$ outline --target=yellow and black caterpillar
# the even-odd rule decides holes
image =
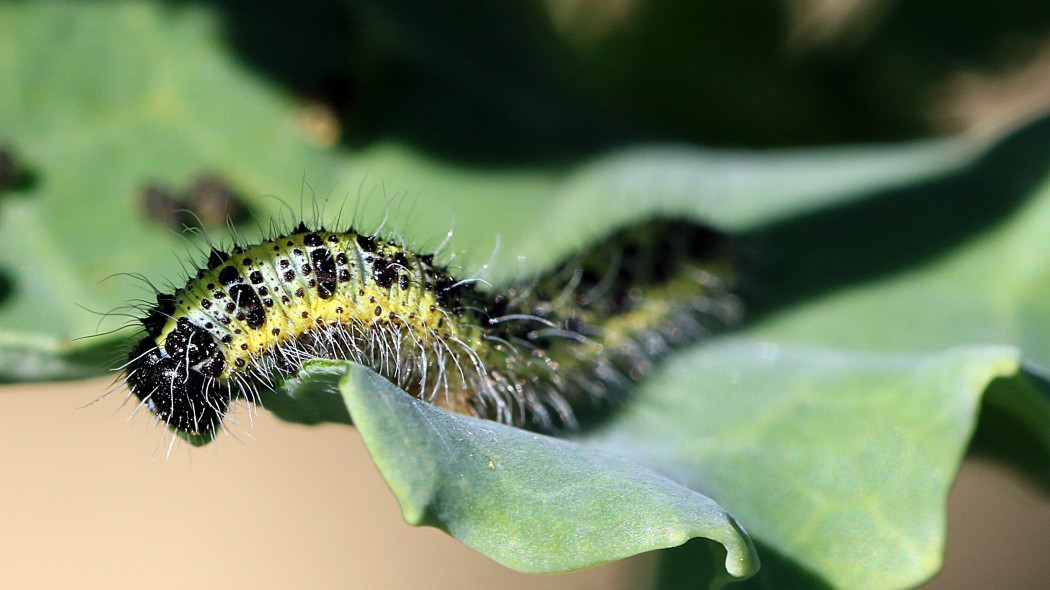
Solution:
[[[563,262],[546,276],[497,290],[480,290],[474,281],[457,280],[430,255],[416,254],[394,243],[361,233],[313,230],[302,224],[287,235],[227,252],[212,249],[206,265],[173,294],[160,293],[141,321],[146,333],[129,355],[125,379],[133,394],[169,427],[185,434],[208,434],[219,430],[233,398],[257,399],[259,387],[269,387],[276,375],[297,373],[305,361],[316,358],[349,359],[370,367],[416,397],[453,411],[546,432],[575,429],[578,411],[612,400],[652,370],[654,363],[674,346],[695,341],[739,319],[741,305],[731,289],[733,265],[730,242],[717,231],[683,221],[655,221],[617,233],[592,249]]]

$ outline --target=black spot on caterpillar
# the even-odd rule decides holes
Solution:
[[[449,410],[544,432],[575,430],[579,413],[616,399],[647,374],[671,348],[701,339],[739,320],[741,304],[731,290],[733,263],[730,240],[716,231],[684,221],[659,220],[618,232],[592,249],[562,262],[547,275],[500,289],[479,290],[475,282],[458,280],[431,255],[416,254],[392,242],[352,231],[334,232],[300,226],[286,235],[226,252],[213,250],[204,266],[173,294],[161,293],[141,321],[146,334],[130,353],[125,378],[134,396],[171,429],[190,435],[215,433],[220,428],[234,398],[255,399],[276,373],[296,374],[307,360],[319,358],[349,359],[372,368],[412,395]]]

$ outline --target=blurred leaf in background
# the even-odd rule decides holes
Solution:
[[[235,227],[242,241],[265,235],[270,220],[351,218],[364,227],[383,226],[423,249],[437,245],[454,222],[455,267],[473,273],[496,251],[493,282],[534,273],[621,225],[660,215],[704,220],[737,235],[750,249],[744,275],[749,320],[737,335],[677,354],[611,423],[558,451],[498,437],[485,453],[517,452],[562,466],[573,453],[615,453],[604,474],[622,478],[627,460],[688,492],[722,521],[742,524],[739,535],[670,552],[659,583],[670,587],[695,578],[716,585],[751,568],[725,569],[731,555],[753,565],[750,531],[765,567],[748,584],[758,587],[896,587],[920,584],[939,568],[945,496],[976,425],[978,447],[1045,486],[1050,466],[1050,413],[1044,376],[1050,365],[1050,261],[1046,256],[1050,123],[1039,119],[1008,135],[1000,130],[1040,111],[1050,94],[1044,79],[1050,8],[1029,3],[769,1],[742,5],[664,0],[469,2],[448,5],[404,0],[273,2],[13,2],[0,3],[0,147],[17,162],[17,180],[0,187],[0,378],[7,381],[75,378],[104,372],[134,330],[115,331],[162,291],[181,285],[188,260],[200,260],[205,240],[179,235],[148,212],[155,186],[181,194],[202,177],[217,178],[240,194],[254,218]],[[361,425],[419,420],[418,408],[365,403],[360,383],[315,384],[312,373],[269,400],[279,415],[306,422],[353,419]],[[435,490],[453,508],[467,497],[446,494],[447,474],[432,488],[396,479],[415,458],[390,446],[403,441],[362,429],[370,450],[399,498]],[[475,547],[498,545],[500,528],[451,509],[436,523]],[[620,549],[573,539],[591,562],[623,556]],[[213,243],[231,244],[227,227],[206,223],[202,231]],[[498,480],[500,494],[524,493],[527,480]],[[538,515],[497,513],[503,524]],[[934,139],[948,130],[973,132],[958,139]],[[465,425],[452,421],[438,431],[448,437]],[[332,374],[359,376],[356,369],[338,366]]]

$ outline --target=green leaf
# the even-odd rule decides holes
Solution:
[[[674,358],[610,424],[580,440],[587,445],[648,462],[681,483],[717,500],[760,542],[835,588],[889,588],[918,585],[938,570],[943,552],[946,498],[975,423],[975,409],[987,384],[996,377],[1014,376],[1018,368],[1018,351],[1007,347],[972,347],[925,355],[892,355],[844,352],[729,339],[697,348]]]
[[[59,358],[57,362],[37,364],[35,378],[77,377],[104,368],[75,357],[81,350],[113,343],[112,337],[71,343],[71,339],[109,331],[127,320],[129,302],[154,298],[150,286],[117,273],[140,273],[159,288],[178,282],[183,275],[181,258],[202,248],[145,217],[140,195],[144,186],[158,181],[182,190],[197,174],[218,171],[239,190],[251,194],[298,193],[304,171],[324,187],[333,184],[332,158],[309,146],[294,130],[290,101],[231,64],[223,54],[214,17],[203,9],[169,10],[152,3],[17,2],[0,4],[0,141],[10,148],[33,178],[28,186],[3,193],[0,205],[0,358]],[[6,375],[25,378],[25,370],[12,373]],[[61,50],[50,40],[63,39]]]
[[[1018,379],[1018,352],[1010,347],[968,347],[934,354],[896,355],[839,351],[730,339],[699,346],[673,358],[611,422],[576,442],[605,453],[581,457],[580,446],[448,413],[408,397],[368,370],[356,369],[343,378],[343,362],[311,362],[309,372],[290,382],[293,397],[309,405],[340,385],[355,423],[411,523],[436,525],[500,562],[527,571],[559,571],[654,548],[650,537],[608,536],[611,547],[594,547],[602,559],[575,554],[557,565],[501,554],[506,538],[534,528],[576,530],[596,517],[576,512],[589,506],[557,506],[555,514],[547,512],[550,497],[605,499],[604,492],[627,489],[607,474],[636,473],[639,463],[648,465],[701,496],[714,499],[754,534],[773,567],[749,583],[758,588],[777,588],[784,579],[795,579],[798,587],[886,588],[916,585],[930,576],[941,566],[947,494],[976,422],[976,409],[989,382]],[[693,575],[708,576],[709,549],[693,549],[675,571],[691,566]],[[678,507],[673,495],[645,492],[650,499]],[[628,502],[643,512],[653,508],[635,498]],[[510,471],[490,472],[488,460]],[[566,540],[555,536],[549,552]],[[565,481],[582,481],[583,489],[567,485]],[[531,517],[540,522],[513,528]]]
[[[719,543],[725,548],[724,571],[737,579],[753,574],[759,565],[753,546],[743,529],[713,500],[623,458],[499,424],[453,414],[411,397],[367,368],[347,363],[340,387],[345,403],[376,465],[401,504],[405,519],[411,524],[436,526],[502,564],[525,572],[550,573],[582,568],[646,551],[679,545],[691,538],[702,537]]]
[[[311,361],[299,375],[285,379],[277,390],[272,391],[264,389],[260,391],[263,406],[283,420],[300,424],[313,425],[329,422],[351,425],[352,421],[345,405],[339,394],[339,385],[346,373],[345,363],[341,361],[328,361],[319,359]]]
[[[5,194],[0,202],[0,358],[0,379],[74,378],[102,372],[97,358],[131,332],[109,335],[155,297],[149,282],[163,290],[182,283],[188,258],[200,262],[205,240],[181,236],[148,219],[143,213],[142,188],[156,181],[179,190],[202,172],[217,172],[244,194],[257,222],[237,229],[241,240],[258,239],[272,218],[291,224],[300,194],[315,191],[330,220],[342,213],[368,229],[389,218],[386,228],[407,236],[412,244],[434,247],[452,226],[457,263],[475,269],[498,251],[492,276],[498,280],[521,274],[521,255],[537,270],[622,223],[658,213],[704,218],[735,231],[863,197],[877,190],[944,174],[970,162],[981,146],[955,140],[895,146],[774,150],[766,152],[718,151],[677,144],[628,146],[556,164],[525,162],[498,165],[446,160],[392,137],[382,137],[360,149],[321,150],[310,144],[298,120],[301,113],[295,100],[228,56],[221,13],[205,4],[26,2],[0,4],[0,38],[4,39],[0,76],[0,140],[10,145],[35,180],[26,187]],[[209,228],[207,237],[220,245],[231,242],[223,228]],[[64,48],[39,40],[64,38]],[[291,213],[269,194],[291,203]]]
[[[1012,467],[1045,492],[1050,492],[1050,381],[1030,368],[1026,371],[1010,378],[996,380],[989,387],[982,400],[979,423],[971,444],[971,452],[993,458]]]
[[[1006,344],[1020,346],[1026,361],[1046,370],[1050,358],[1050,232],[1050,119],[1040,120],[1006,139],[967,169],[947,177],[872,195],[868,199],[755,230],[750,237],[767,255],[753,279],[765,293],[750,333],[764,339],[859,350],[928,352],[962,344]]]
[[[900,144],[889,147],[865,146],[767,150],[715,150],[683,145],[643,145],[617,150],[580,163],[553,186],[551,204],[542,217],[522,226],[523,236],[511,234],[510,251],[528,253],[530,262],[541,267],[606,235],[616,228],[657,216],[691,218],[729,232],[750,233],[803,215],[865,201],[880,193],[943,177],[964,168],[978,158],[988,146],[960,140],[942,140]]]

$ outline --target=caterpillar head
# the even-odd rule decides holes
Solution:
[[[151,337],[144,337],[130,353],[126,380],[133,394],[169,427],[184,435],[211,434],[219,428],[228,408],[231,398],[230,387],[204,373],[213,373],[221,361],[216,362],[214,353],[202,363],[201,358],[215,344],[210,338],[200,344],[184,340],[177,328],[168,337],[162,350]]]

